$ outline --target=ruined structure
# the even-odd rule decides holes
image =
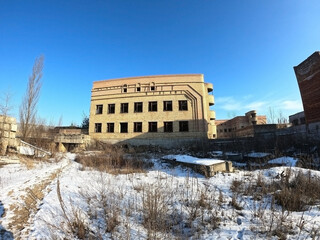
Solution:
[[[7,148],[10,147],[16,148],[18,145],[16,138],[17,126],[16,119],[12,117],[0,115],[0,155],[5,155],[7,151]]]
[[[254,129],[252,126],[264,124],[266,124],[266,116],[257,116],[256,112],[257,111],[253,110],[246,113],[245,116],[237,116],[231,119],[227,120],[216,120],[217,130],[217,134],[218,138],[224,138],[245,137],[250,137],[254,136]]]
[[[56,145],[56,149],[60,152],[73,151],[77,149],[85,149],[86,146],[90,143],[90,139],[89,135],[85,134],[83,133],[85,133],[81,128],[75,127],[58,127],[54,128],[51,134],[54,136],[54,141]]]
[[[310,56],[305,60],[297,66],[294,67],[295,73],[299,87],[304,109],[305,121],[308,134],[312,134],[318,137],[320,129],[320,52],[316,51]]]
[[[181,75],[164,75],[126,78],[107,80],[94,82],[92,90],[90,115],[89,134],[92,138],[111,143],[128,143],[136,145],[145,145],[154,144],[170,146],[183,144],[187,142],[191,142],[216,138],[215,115],[215,111],[210,111],[209,106],[214,105],[214,97],[210,94],[213,90],[213,85],[209,83],[204,83],[204,79],[202,74],[185,74]]]

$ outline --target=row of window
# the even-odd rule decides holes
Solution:
[[[154,112],[158,111],[158,102],[156,101],[152,101],[148,102],[148,111],[150,112]],[[179,111],[187,111],[188,109],[188,105],[187,100],[179,100],[178,103]],[[172,101],[163,101],[163,111],[173,111],[173,105]],[[134,105],[134,111],[135,113],[139,113],[143,112],[143,102],[135,102]],[[120,106],[120,113],[128,113],[129,109],[129,103],[121,103]],[[116,109],[116,108],[115,104],[108,104],[107,114],[114,114]],[[100,105],[96,105],[96,114],[102,114],[103,112],[103,106],[101,103]]]
[[[189,126],[188,121],[179,121],[179,132],[188,132],[189,130]],[[148,132],[158,132],[158,123],[156,122],[148,122]],[[173,123],[174,122],[170,121],[168,122],[164,122],[163,132],[173,132]],[[133,132],[142,132],[142,122],[134,122],[133,125]],[[128,124],[127,122],[124,122],[120,123],[120,133],[128,133]],[[107,130],[106,132],[110,133],[114,133],[115,131],[115,123],[107,123]],[[97,133],[101,133],[102,131],[102,123],[95,123],[95,132]]]
[[[128,89],[127,85],[124,85],[122,89],[123,92],[126,93],[127,93],[127,87]],[[150,86],[150,88],[148,88],[152,91],[155,91],[156,90],[155,86]],[[141,87],[139,86],[137,87],[136,88],[136,92],[141,92]]]

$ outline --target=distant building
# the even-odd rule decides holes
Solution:
[[[266,124],[266,116],[257,116],[256,112],[257,111],[253,110],[246,113],[245,116],[237,116],[231,119],[227,120],[216,120],[217,132],[217,137],[220,138],[224,138],[245,137],[252,136],[254,135],[253,128],[249,126],[252,126],[257,125]]]
[[[68,127],[55,127],[55,128],[51,130],[51,134],[53,137],[56,149],[61,152],[72,151],[76,149],[84,149],[90,142],[90,137],[91,136],[87,135],[87,131],[78,127],[70,126]]]
[[[289,116],[289,122],[293,125],[291,126],[305,125],[306,122],[305,117],[304,111],[300,112],[299,112],[295,114]]]
[[[163,145],[167,146],[180,145],[189,142],[216,138],[215,112],[208,108],[214,104],[214,96],[210,94],[213,90],[213,85],[205,82],[202,74],[183,74],[181,75],[167,75],[135,77],[98,81],[93,83],[91,98],[91,103],[89,127],[89,134],[91,138],[111,143],[129,143],[137,145],[152,144]]]
[[[295,74],[298,82],[299,87],[304,109],[305,121],[308,134],[313,134],[317,135],[320,129],[320,68],[320,52],[316,51],[310,56],[305,60],[297,66],[294,67]]]

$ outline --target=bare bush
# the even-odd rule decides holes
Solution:
[[[136,155],[130,154],[125,154],[120,147],[113,146],[111,150],[106,150],[102,152],[97,152],[89,154],[78,154],[75,161],[81,164],[86,167],[105,172],[116,174],[125,174],[137,172],[145,172],[145,170],[153,166],[152,162],[147,160],[144,158],[140,158]]]
[[[301,231],[304,230],[304,225],[303,214],[299,223],[293,223],[290,219],[290,213],[293,211],[304,211],[308,210],[310,206],[318,203],[320,199],[320,182],[318,177],[312,175],[310,170],[307,174],[300,171],[295,174],[291,168],[288,168],[284,171],[270,180],[272,181],[267,181],[260,172],[257,175],[251,174],[245,177],[233,181],[230,188],[233,192],[233,196],[252,196],[252,206],[253,216],[261,225],[257,231],[256,226],[252,227],[252,231],[257,232],[264,233],[270,236],[276,236],[280,239],[286,239],[288,234],[294,234],[293,229],[293,225]],[[236,202],[233,197],[231,202]],[[235,203],[231,204],[236,208]]]

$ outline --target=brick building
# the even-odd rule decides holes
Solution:
[[[231,119],[227,120],[216,120],[217,133],[217,137],[220,138],[227,138],[244,137],[253,136],[254,134],[254,128],[250,127],[251,126],[255,125],[266,124],[266,116],[257,116],[256,112],[257,111],[253,110],[246,113],[245,116],[237,116]]]
[[[320,52],[316,51],[310,56],[305,60],[297,66],[294,67],[295,73],[299,87],[304,109],[305,121],[308,134],[314,134],[318,135],[320,128]]]
[[[199,140],[203,140],[216,138],[215,113],[208,108],[214,104],[214,96],[210,94],[213,90],[213,85],[205,82],[202,74],[182,74],[180,75],[167,75],[136,77],[106,80],[94,82],[92,90],[89,129],[89,134],[92,138],[112,143],[129,143],[137,145],[144,144],[155,144],[168,146],[173,145],[178,145]]]

